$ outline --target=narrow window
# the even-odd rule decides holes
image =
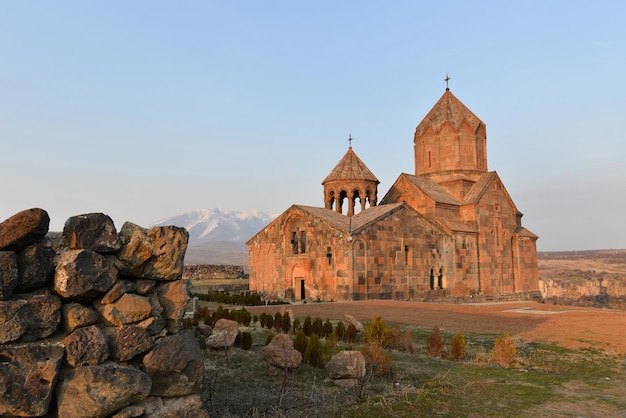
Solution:
[[[438,287],[439,289],[443,289],[443,269],[441,268],[439,269],[438,282]]]
[[[430,270],[430,289],[433,290],[434,290],[435,286],[434,269],[432,267]]]
[[[428,151],[428,165],[430,169],[432,167],[431,162],[431,153],[432,152]]]
[[[409,249],[408,245],[405,245],[404,248],[405,264],[406,265],[408,265],[408,261]]]
[[[326,254],[328,261],[328,262],[329,267],[332,263],[332,258],[331,247],[327,247],[327,254]]]
[[[293,254],[298,254],[298,240],[297,233],[294,231],[292,234],[291,245],[292,243]]]
[[[306,231],[301,231],[301,246],[300,244],[301,253],[305,253],[306,251]]]

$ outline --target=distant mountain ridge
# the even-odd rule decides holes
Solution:
[[[216,208],[212,209],[199,209],[186,212],[157,221],[150,226],[163,226],[172,225],[185,228],[189,233],[189,244],[185,259],[185,264],[228,264],[243,265],[247,270],[247,249],[244,243],[267,225],[276,216],[256,210],[226,211]]]

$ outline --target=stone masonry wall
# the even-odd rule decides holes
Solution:
[[[204,364],[201,350],[192,331],[182,329],[182,320],[189,297],[189,280],[182,280],[183,262],[188,240],[187,230],[173,226],[144,229],[127,221],[118,233],[111,219],[100,212],[68,218],[62,233],[48,233],[49,217],[43,209],[28,209],[0,223],[0,389],[0,416],[101,417],[208,417],[198,394],[204,378]]]
[[[247,276],[244,272],[243,266],[231,265],[218,265],[198,264],[196,265],[185,265],[183,271],[183,279],[196,280],[227,279],[240,279],[247,278]]]

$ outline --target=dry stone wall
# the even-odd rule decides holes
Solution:
[[[49,232],[49,216],[43,209],[28,209],[0,223],[0,389],[0,416],[119,417],[206,417],[199,394],[204,376],[204,363],[201,350],[193,332],[182,328],[182,320],[189,298],[189,281],[182,279],[184,257],[188,240],[187,230],[171,226],[146,229],[128,222],[118,232],[109,216],[99,213],[81,215],[68,218],[62,233]]]
[[[226,279],[241,279],[248,278],[244,271],[243,266],[231,265],[219,265],[198,264],[194,265],[184,265],[183,276],[184,279],[197,280]]]

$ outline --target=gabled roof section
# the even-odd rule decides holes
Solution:
[[[496,176],[497,176],[495,171],[491,172],[488,172],[481,175],[477,182],[474,184],[461,203],[463,205],[476,204],[480,199],[487,190],[489,186]]]
[[[536,234],[533,233],[529,230],[524,227],[520,227],[514,232],[519,235],[517,236],[528,238],[535,239],[535,240],[539,238]]]
[[[437,203],[441,203],[453,205],[459,205],[460,202],[451,195],[446,189],[439,185],[429,178],[424,176],[420,176],[402,173],[400,177],[404,177],[411,183],[421,190]]]
[[[351,230],[350,232],[355,233],[366,227],[387,216],[403,206],[405,203],[394,203],[396,204],[381,205],[369,208],[357,214],[352,217]]]
[[[350,146],[347,152],[322,183],[323,185],[328,182],[333,181],[351,180],[364,181],[372,181],[379,185],[379,181],[369,169],[356,154]]]
[[[429,126],[436,134],[441,129],[446,121],[458,132],[463,122],[467,122],[475,133],[481,124],[485,124],[457,98],[447,88],[444,94],[419,124],[416,129],[416,135],[421,135]]]

